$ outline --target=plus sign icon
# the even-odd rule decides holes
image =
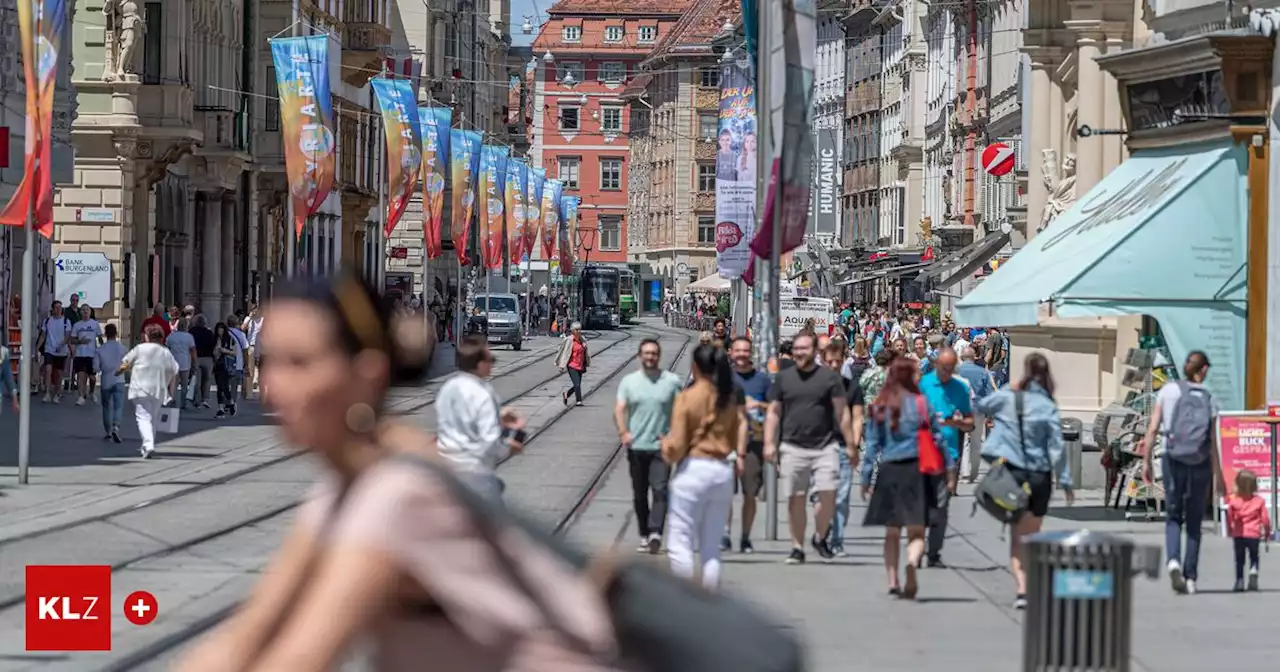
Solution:
[[[158,604],[154,595],[146,591],[135,591],[128,595],[124,604],[125,617],[133,624],[141,626],[150,624],[158,616]]]

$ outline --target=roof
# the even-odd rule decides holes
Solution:
[[[671,15],[679,14],[688,8],[690,0],[560,0],[547,10],[548,17],[572,15],[607,15],[620,16]]]
[[[726,22],[732,22],[736,16],[740,15],[740,0],[694,0],[693,4],[669,32],[655,47],[647,62],[658,61],[678,54],[696,56],[713,54],[712,45],[714,38],[722,33]]]

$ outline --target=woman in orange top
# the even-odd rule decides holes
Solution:
[[[673,573],[690,578],[694,575],[693,548],[698,547],[701,560],[701,582],[704,587],[714,589],[719,585],[720,565],[720,538],[728,518],[733,497],[733,483],[745,460],[748,436],[742,391],[735,386],[731,366],[723,347],[703,343],[693,353],[693,385],[678,395],[672,412],[671,431],[662,445],[663,460],[676,468],[669,485],[668,555]]]

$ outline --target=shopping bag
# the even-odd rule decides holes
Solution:
[[[195,403],[197,396],[197,392],[195,382],[195,377],[192,377],[188,383],[186,388],[186,392],[185,396],[187,401],[191,403]]]
[[[155,423],[155,431],[172,434],[178,432],[180,415],[180,409],[164,407],[160,411],[158,417]]]

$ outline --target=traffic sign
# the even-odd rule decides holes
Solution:
[[[1004,143],[996,142],[985,148],[982,154],[983,167],[986,172],[994,176],[1002,176],[1012,171],[1015,166],[1016,158],[1014,150]]]

